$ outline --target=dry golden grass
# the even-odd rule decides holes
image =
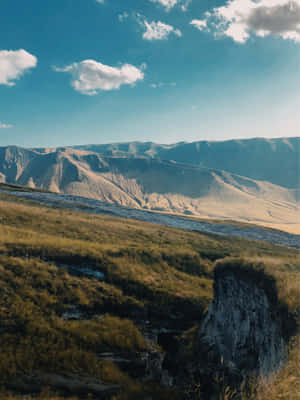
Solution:
[[[212,298],[213,273],[215,262],[230,256],[263,262],[265,270],[276,279],[280,301],[287,304],[290,312],[295,313],[300,312],[299,293],[299,254],[296,250],[261,242],[189,232],[142,222],[89,214],[65,209],[54,209],[0,194],[0,311],[1,325],[7,330],[0,334],[0,345],[2,352],[0,363],[1,384],[6,373],[11,377],[25,370],[61,371],[86,374],[127,387],[120,399],[141,398],[141,393],[156,393],[156,398],[169,398],[157,388],[145,388],[138,382],[134,382],[114,365],[99,363],[94,352],[112,350],[134,352],[145,349],[149,346],[134,323],[125,318],[143,314],[147,310],[161,313],[159,318],[164,318],[175,312],[181,313],[191,325],[204,313]],[[296,387],[295,360],[298,346],[291,354],[291,359],[284,369],[266,385],[262,383],[258,395],[273,400],[285,399],[284,397],[271,397],[270,391],[283,394],[284,386]],[[105,276],[104,282],[85,276],[74,276],[62,265],[85,266],[103,272]],[[61,316],[73,305],[89,315],[88,321],[65,321]],[[37,400],[61,400],[56,396],[44,393]],[[113,314],[101,319],[92,316],[96,314]],[[15,400],[14,396],[0,398]],[[67,342],[70,351],[65,351]],[[292,396],[285,400],[295,400]]]
[[[259,383],[256,395],[255,400],[300,400],[300,334],[294,340],[291,346],[289,357],[287,362],[279,372],[267,380],[263,380]]]

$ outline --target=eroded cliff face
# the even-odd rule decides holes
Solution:
[[[295,327],[293,317],[288,314],[287,307],[278,300],[276,280],[265,272],[263,264],[251,262],[237,258],[228,258],[217,263],[214,274],[214,298],[206,315],[202,321],[195,321],[195,326],[179,337],[177,351],[167,352],[163,363],[163,370],[167,370],[169,380],[162,382],[177,389],[184,399],[196,399],[213,400],[220,399],[221,394],[235,393],[236,400],[250,394],[253,389],[253,377],[267,377],[281,367],[287,358],[286,351],[286,345]]]
[[[214,299],[199,332],[199,338],[208,344],[211,350],[218,355],[222,363],[231,370],[238,370],[243,373],[253,373],[266,376],[280,367],[285,358],[285,345],[282,333],[282,315],[276,309],[274,302],[276,298],[276,293],[271,294],[272,288],[266,292],[266,285],[261,285],[262,274],[254,275],[230,269],[226,272],[226,267],[216,270],[214,288]]]

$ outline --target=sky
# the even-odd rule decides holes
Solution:
[[[282,137],[299,136],[300,116],[300,0],[45,0],[1,0],[0,25],[0,147],[12,144],[29,147],[61,146],[81,144],[139,141],[152,141],[160,143],[172,143],[180,141],[219,140],[255,137]]]

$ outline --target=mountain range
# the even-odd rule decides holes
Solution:
[[[223,170],[257,180],[267,181],[284,187],[293,188],[300,185],[299,171],[300,169],[300,137],[292,137],[294,138],[270,139],[259,138],[242,140],[212,141],[202,141],[190,143],[181,142],[170,145],[162,145],[149,142],[146,143],[136,142],[96,145],[75,146],[74,148],[94,152],[105,155],[122,156],[131,156],[135,157],[140,156],[165,160]]]
[[[171,145],[135,142],[128,143],[78,146],[62,148],[45,148],[27,149],[14,146],[0,147],[0,182],[10,183],[96,199],[124,206],[204,218],[227,219],[254,223],[284,230],[294,233],[300,233],[299,204],[300,137],[286,139],[256,139],[213,142],[178,143]]]

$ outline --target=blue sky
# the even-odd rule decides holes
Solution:
[[[0,29],[0,145],[15,144],[25,146],[51,146],[138,140],[168,143],[179,141],[218,140],[234,138],[299,136],[300,114],[300,0],[191,0],[104,0],[103,4],[98,0],[47,0],[43,2],[36,0],[1,0]]]

